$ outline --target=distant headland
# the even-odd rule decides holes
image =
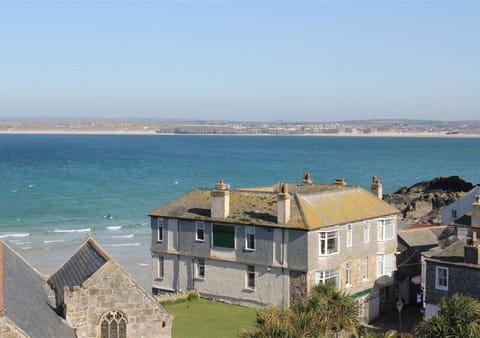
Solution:
[[[143,119],[40,119],[36,120],[6,119],[0,119],[0,134],[125,134],[152,135],[156,134],[207,135],[288,135],[329,136],[386,136],[397,137],[401,136],[410,137],[480,137],[480,121],[439,121],[417,120],[364,120],[329,122],[281,122],[207,121],[186,121]]]

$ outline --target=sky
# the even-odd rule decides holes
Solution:
[[[374,119],[479,120],[480,114],[480,1],[273,1],[267,0],[179,1],[10,1],[0,0],[0,118],[82,117],[87,118],[142,118],[259,121],[335,121],[357,119]]]

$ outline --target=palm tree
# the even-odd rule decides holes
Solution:
[[[257,327],[251,331],[245,333],[240,337],[247,338],[274,337],[278,338],[303,337],[331,337],[337,332],[343,331],[349,333],[355,333],[360,323],[358,316],[358,306],[354,299],[341,291],[337,290],[334,283],[327,283],[326,285],[320,284],[314,288],[310,295],[303,299],[293,302],[290,309],[272,309],[257,313]]]
[[[456,294],[450,299],[443,298],[439,304],[440,308],[439,312],[428,319],[419,323],[415,329],[415,335],[428,338],[439,337],[452,337],[473,338],[480,337],[480,303],[471,297]]]

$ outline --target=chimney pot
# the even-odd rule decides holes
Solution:
[[[372,179],[371,192],[374,195],[381,200],[383,199],[383,186],[381,182],[375,174]]]
[[[311,173],[307,171],[305,171],[303,175],[303,183],[308,184],[312,184]]]
[[[281,183],[280,186],[279,192],[283,194],[288,194],[288,184],[286,183]]]
[[[479,258],[479,250],[478,246],[465,246],[464,249],[464,263],[478,265],[480,261]]]

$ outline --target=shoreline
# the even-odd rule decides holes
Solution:
[[[238,134],[195,133],[158,133],[153,130],[74,130],[53,130],[49,129],[43,130],[35,130],[0,130],[0,135],[123,135],[127,136],[136,135],[183,136],[237,136],[241,137],[246,136],[280,136],[284,137],[288,136],[309,137],[412,137],[435,138],[480,138],[480,134],[461,134],[463,133],[452,134],[429,132],[381,132],[375,132],[366,134],[356,133],[337,133],[331,134],[327,133],[323,134],[319,133],[285,134],[271,134],[269,133],[257,134],[250,133]]]

